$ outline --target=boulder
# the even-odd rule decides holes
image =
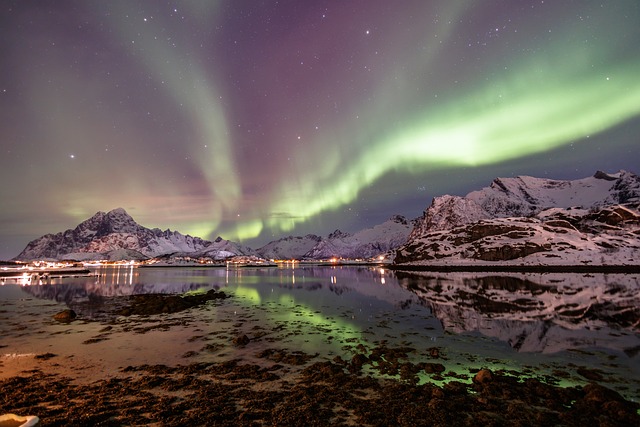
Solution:
[[[236,346],[242,347],[247,345],[250,341],[250,338],[246,335],[242,335],[235,338],[234,337],[233,344]]]
[[[481,369],[481,370],[477,372],[473,379],[473,382],[477,384],[484,384],[493,381],[493,375],[491,371],[487,369]]]
[[[77,316],[76,312],[70,309],[66,309],[58,313],[53,316],[54,320],[56,320],[60,322],[70,322],[74,320]]]

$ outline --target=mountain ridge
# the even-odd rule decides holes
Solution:
[[[611,262],[623,244],[626,260],[634,256],[637,237],[640,233],[635,227],[640,220],[637,210],[640,205],[640,177],[628,171],[609,173],[597,171],[593,176],[576,180],[558,180],[525,176],[510,178],[495,178],[488,187],[473,191],[464,196],[446,195],[435,197],[419,219],[410,220],[395,214],[383,223],[352,233],[336,230],[325,237],[309,234],[305,236],[289,236],[270,242],[256,250],[219,237],[211,241],[169,230],[150,229],[138,224],[122,207],[106,212],[100,211],[75,227],[55,234],[47,234],[30,242],[14,260],[26,261],[38,259],[109,260],[179,257],[190,259],[202,258],[219,261],[236,256],[260,256],[266,259],[324,260],[333,258],[364,259],[383,258],[387,261],[395,259],[398,264],[497,261],[521,262],[525,259],[554,263],[565,258],[567,251],[575,251],[572,262],[588,262],[586,254],[597,254]],[[563,253],[557,253],[555,246],[567,248]]]
[[[121,207],[107,212],[98,212],[75,227],[55,234],[46,234],[29,242],[23,251],[12,260],[27,261],[44,259],[85,261],[100,260],[143,260],[153,258],[173,258],[204,259],[219,261],[238,256],[260,256],[266,259],[313,259],[377,257],[382,254],[388,255],[405,241],[411,230],[411,222],[401,215],[394,215],[387,222],[353,233],[346,233],[336,229],[325,238],[311,234],[302,237],[290,236],[270,242],[257,250],[219,237],[211,241],[169,230],[149,229],[139,224]]]

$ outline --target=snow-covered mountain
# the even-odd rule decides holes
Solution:
[[[594,176],[576,180],[555,180],[525,176],[521,176],[514,178],[496,178],[489,187],[469,193],[466,198],[473,201],[492,217],[532,216],[543,210],[554,207],[562,208],[577,207],[588,209],[613,205],[640,202],[640,177],[627,171],[620,171],[614,174],[609,174],[599,171]]]
[[[371,228],[364,229],[352,234],[337,230],[331,233],[325,238],[311,234],[301,237],[291,236],[271,242],[257,250],[258,254],[267,259],[325,260],[333,258],[356,259],[364,259],[376,257],[383,255],[387,257],[393,255],[393,251],[405,242],[413,226],[411,222],[401,215],[394,215],[388,220]]]
[[[15,259],[23,261],[39,259],[50,259],[61,260],[66,259],[83,260],[106,259],[114,260],[151,258],[169,254],[188,254],[192,256],[204,256],[216,259],[222,259],[238,255],[255,255],[254,250],[220,238],[213,242],[167,229],[163,231],[157,228],[151,229],[138,225],[124,209],[119,208],[108,212],[99,212],[73,229],[55,234],[48,234],[32,241],[25,248]]]
[[[387,254],[406,242],[413,224],[401,215],[394,215],[386,221],[371,228],[367,228],[351,234],[336,230],[325,239],[321,240],[302,257],[306,259],[354,258],[370,258]]]
[[[466,197],[448,196],[436,197],[411,233],[406,244],[397,251],[396,263],[441,264],[462,264],[499,261],[514,264],[562,264],[567,265],[640,264],[640,176],[622,170],[615,174],[597,172],[594,176],[578,180],[566,181],[528,177],[498,178],[488,187],[469,193]]]
[[[386,222],[353,234],[344,233],[337,230],[325,238],[310,234],[303,237],[288,237],[271,242],[256,251],[248,247],[219,237],[214,242],[168,230],[152,229],[141,226],[121,207],[106,213],[99,212],[73,229],[55,234],[48,234],[30,242],[14,260],[27,261],[41,259],[86,261],[91,260],[139,260],[151,258],[161,258],[170,263],[176,260],[185,259],[193,260],[200,258],[220,260],[238,256],[260,256],[266,259],[326,259],[335,257],[342,258],[368,258],[385,254],[395,249],[405,242],[412,228],[412,224],[403,217],[398,215],[392,217]]]
[[[257,253],[265,259],[284,260],[301,259],[319,243],[322,239],[321,237],[313,234],[309,234],[305,236],[291,236],[283,238],[270,242],[261,248],[257,249]]]

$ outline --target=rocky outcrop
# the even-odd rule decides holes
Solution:
[[[71,322],[72,320],[76,319],[77,315],[73,310],[70,309],[66,309],[56,314],[53,317],[54,320],[65,323]]]
[[[485,248],[481,246],[476,248],[476,250],[473,254],[473,258],[485,261],[501,261],[512,260],[522,258],[535,253],[549,251],[551,250],[551,245],[541,245],[536,243],[526,242],[521,243],[508,244],[497,247],[493,247]]]
[[[158,314],[166,314],[178,312],[202,305],[212,300],[226,299],[227,295],[222,291],[218,291],[214,289],[210,289],[205,293],[200,293],[181,295],[149,294],[143,294],[133,295],[129,297],[129,301],[127,305],[118,309],[116,314],[123,316],[139,315],[146,316]]]

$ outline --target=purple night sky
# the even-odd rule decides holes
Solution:
[[[356,230],[382,222],[394,214],[418,217],[435,195],[462,194],[489,184],[495,176],[529,175],[562,179],[584,178],[600,170],[640,172],[640,3],[636,0],[599,1],[445,0],[252,1],[248,0],[190,1],[20,1],[4,1],[0,6],[0,101],[1,157],[0,260],[15,256],[34,238],[73,227],[96,212],[123,207],[143,226],[175,229],[204,238],[220,236],[256,247],[281,236]]]

